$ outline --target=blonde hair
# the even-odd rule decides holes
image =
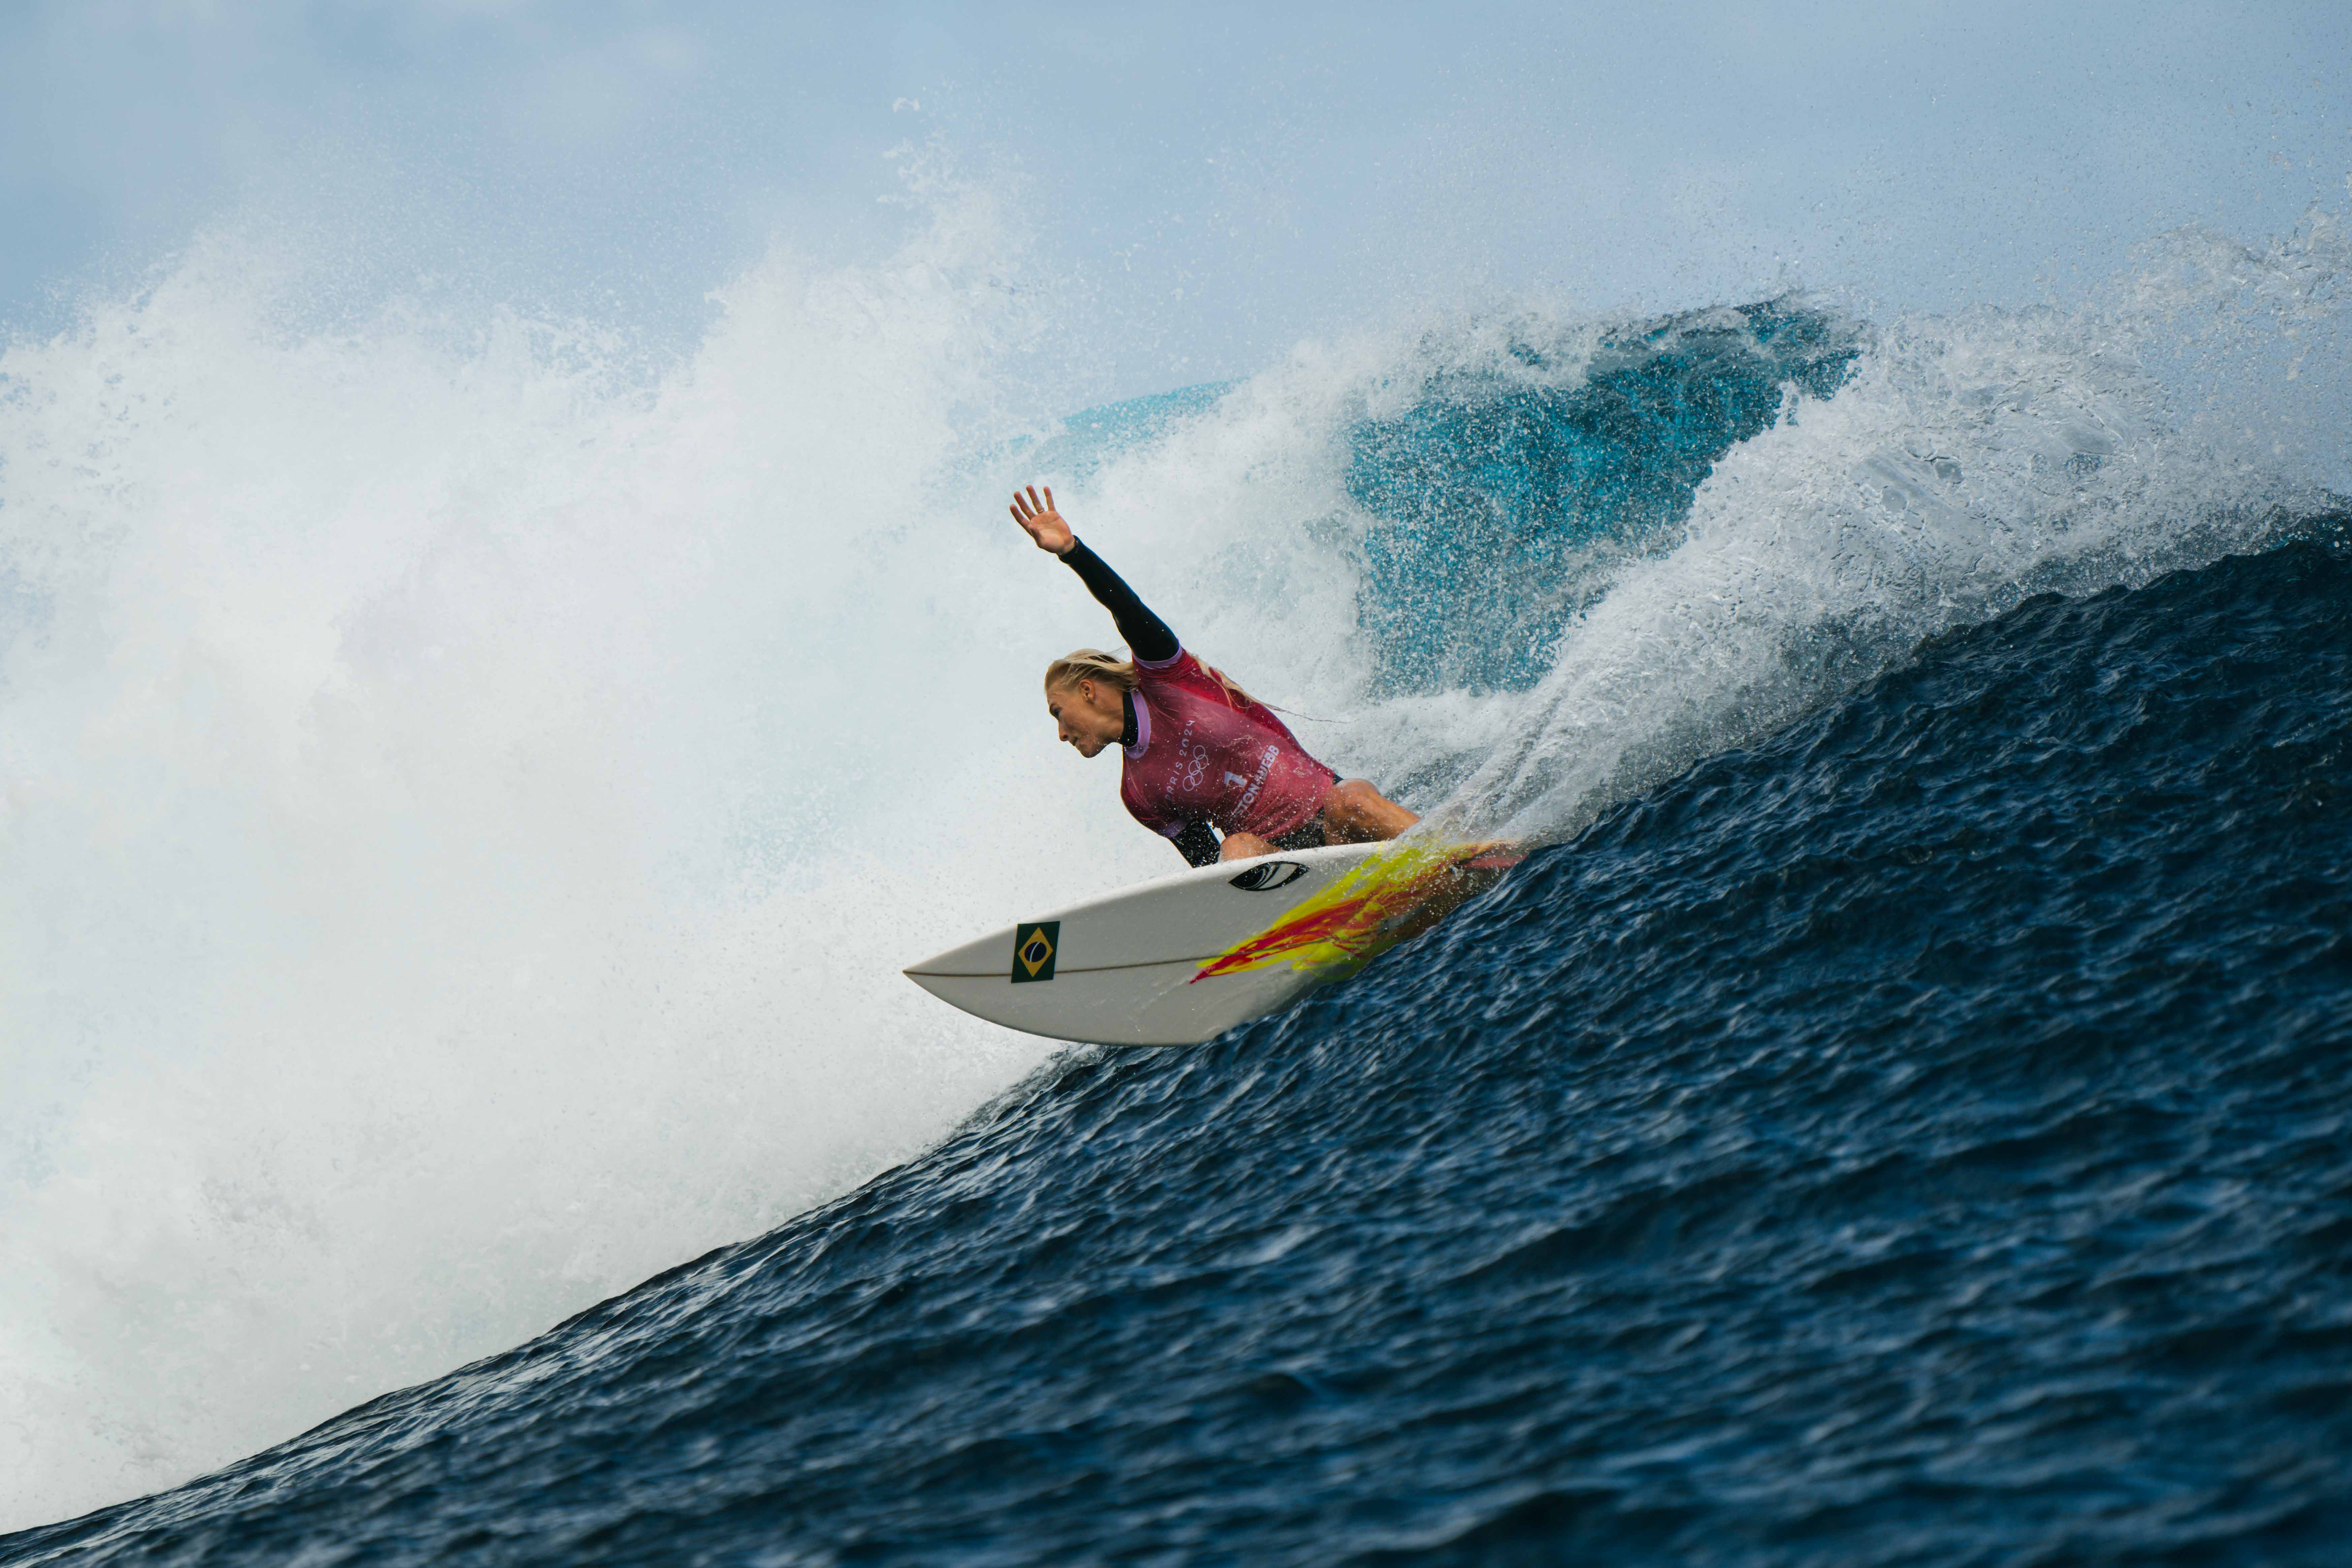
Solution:
[[[1048,696],[1057,688],[1075,687],[1080,680],[1095,679],[1108,681],[1123,692],[1132,692],[1140,686],[1140,674],[1135,662],[1097,649],[1081,648],[1051,662],[1045,671],[1044,686]],[[1202,662],[1202,668],[1221,685],[1232,707],[1252,701],[1251,696],[1220,670]]]
[[[1137,689],[1140,683],[1139,673],[1134,662],[1097,649],[1081,648],[1049,663],[1043,683],[1048,695],[1058,687],[1074,687],[1082,679],[1094,679],[1108,681],[1125,693]]]

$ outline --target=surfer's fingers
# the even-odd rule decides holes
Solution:
[[[1055,505],[1050,486],[1045,486],[1044,489],[1045,511],[1050,512],[1056,512]]]

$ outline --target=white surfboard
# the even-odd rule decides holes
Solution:
[[[1518,861],[1522,851],[1499,845],[1434,845],[1408,842],[1332,847],[1186,870],[999,929],[905,970],[919,985],[959,1008],[1015,1029],[1072,1041],[1134,1045],[1192,1045],[1286,1005],[1310,988],[1352,973],[1381,951],[1430,925]]]

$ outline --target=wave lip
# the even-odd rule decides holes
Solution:
[[[1561,639],[1551,666],[1513,711],[1513,734],[1483,758],[1445,806],[1451,819],[1484,830],[1549,838],[1575,831],[1598,810],[1717,750],[1754,740],[1889,666],[1926,637],[1995,616],[2040,592],[2088,593],[2277,542],[2335,502],[2316,487],[2250,472],[2235,457],[2178,432],[2163,389],[2135,360],[2114,352],[2102,322],[1989,312],[1873,330],[1830,398],[1793,397],[1772,425],[1722,454],[1697,489],[1672,548],[1624,563]]]
[[[1830,397],[1860,352],[1855,330],[1791,297],[1616,325],[1524,319],[1471,325],[1455,342],[1426,344],[1414,375],[1381,387],[1346,435],[1345,484],[1349,500],[1366,515],[1360,613],[1381,652],[1372,688],[1378,693],[1531,685],[1549,666],[1562,631],[1607,591],[1618,565],[1669,545],[1709,469],[1732,447],[1772,426],[1791,396]]]

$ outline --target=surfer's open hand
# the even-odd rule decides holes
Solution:
[[[1041,549],[1058,555],[1066,554],[1076,542],[1072,530],[1055,509],[1050,487],[1045,488],[1042,502],[1039,499],[1038,487],[1032,485],[1025,491],[1016,490],[1010,509],[1014,519]]]

